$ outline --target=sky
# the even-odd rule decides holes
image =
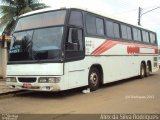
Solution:
[[[160,7],[160,0],[39,0],[49,6],[54,7],[60,6],[62,7],[69,6],[82,7],[91,10],[95,10],[117,18],[122,21],[125,21],[129,23],[137,25],[138,13],[138,9],[139,7],[143,8],[143,9],[142,13],[146,12],[157,7]],[[160,44],[160,8],[153,11],[143,15],[141,19],[141,23],[142,27],[152,30],[156,32],[159,40],[159,46]]]
[[[160,7],[160,0],[40,0],[44,3],[48,5],[53,7],[62,6],[75,6],[82,7],[87,9],[94,10],[105,13],[105,14],[118,18],[119,20],[127,22],[132,24],[137,25],[138,13],[138,9],[140,6],[143,10],[142,13],[144,13],[155,8]],[[159,46],[160,44],[160,8],[159,8],[155,10],[146,14],[142,15],[141,20],[141,26],[150,30],[156,31],[159,42]]]

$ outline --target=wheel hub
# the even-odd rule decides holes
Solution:
[[[93,85],[96,86],[98,81],[98,76],[94,71],[90,76],[90,80]]]

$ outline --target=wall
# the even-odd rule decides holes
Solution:
[[[6,74],[6,69],[7,61],[8,57],[7,59],[8,54],[7,56],[7,49],[5,45],[5,48],[2,48],[0,44],[0,77],[5,78]]]
[[[0,77],[2,77],[2,72],[3,74],[2,69],[2,49],[0,45]]]

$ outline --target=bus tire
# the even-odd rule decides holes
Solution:
[[[97,90],[100,84],[100,75],[98,69],[96,67],[92,67],[89,72],[88,80],[88,84],[91,91],[93,91]]]
[[[144,78],[146,73],[145,64],[143,63],[141,63],[140,70],[140,76],[139,76],[142,80]]]
[[[147,77],[150,76],[151,73],[150,66],[148,63],[146,67],[146,72],[145,76]]]

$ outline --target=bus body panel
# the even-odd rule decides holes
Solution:
[[[86,56],[85,61],[88,61],[87,64],[88,62],[87,66],[91,66],[95,64],[98,64],[102,66],[103,72],[103,83],[107,83],[132,77],[140,75],[140,66],[142,61],[144,61],[146,64],[149,60],[151,62],[152,72],[156,72],[158,69],[157,62],[158,64],[157,57],[157,47],[152,45],[146,45],[137,43],[121,41],[119,39],[119,41],[108,39],[102,39],[96,38],[86,37]]]
[[[86,37],[86,55],[100,56],[107,55],[112,55],[110,56],[118,55],[116,56],[129,55],[127,56],[132,55],[132,56],[135,55],[144,56],[146,55],[147,56],[149,55],[154,56],[152,55],[157,56],[158,54],[158,47],[156,46],[143,44],[130,42],[124,41],[123,42],[120,40],[105,39],[101,39],[97,38]]]
[[[36,77],[36,81],[31,83],[29,82],[21,82],[17,79],[24,77],[22,78],[29,78],[27,79],[34,78],[35,76],[7,76],[10,77],[15,77],[17,81],[18,82],[6,82],[7,86],[11,88],[18,89],[30,90],[37,91],[57,91],[64,90],[67,88],[63,88],[67,86],[63,84],[66,82],[64,81],[63,80],[61,76],[61,81],[63,81],[63,82],[57,83],[38,83],[38,79],[41,77],[43,77],[41,76],[36,76]],[[44,77],[52,77],[50,76],[43,76]],[[30,86],[25,86],[25,85],[29,85]],[[59,77],[58,75],[57,77]]]
[[[22,89],[32,90],[43,91],[57,91],[64,90],[68,89],[68,83],[64,78],[64,73],[63,71],[64,63],[38,63],[36,64],[13,64],[7,65],[7,78],[15,78],[17,82],[6,82],[7,86],[11,87],[9,88]],[[61,80],[57,83],[39,83],[39,79],[41,78],[58,78]],[[29,87],[25,87],[25,84],[31,85]],[[34,79],[34,81],[31,81],[31,79]]]
[[[79,87],[88,85],[88,74],[89,68],[88,68],[86,63],[86,59],[78,61],[70,62],[65,63],[65,79],[67,79],[68,83],[68,89]]]
[[[63,63],[44,63],[38,64],[38,63],[36,64],[15,64],[17,65],[13,64],[7,65],[7,75],[10,76],[14,75],[15,76],[30,76],[28,75],[32,76],[35,75],[39,76],[43,75],[47,76],[48,75],[63,75]]]

